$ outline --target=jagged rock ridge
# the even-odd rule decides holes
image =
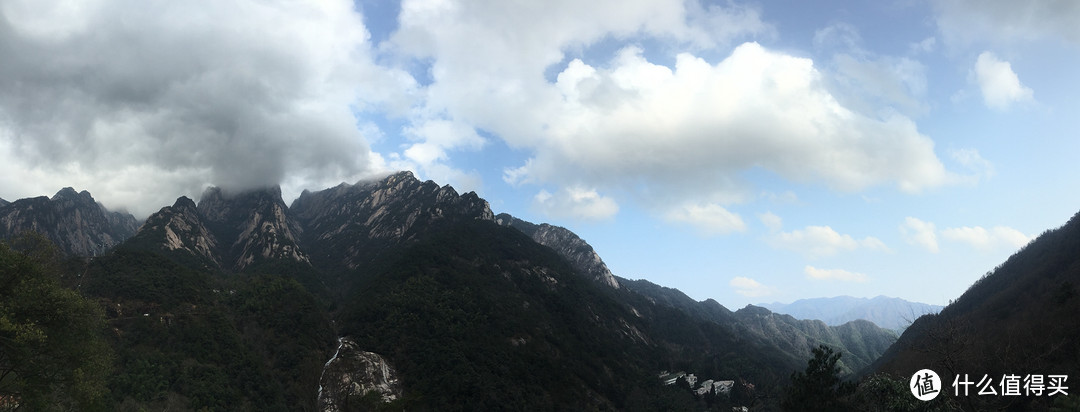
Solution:
[[[34,231],[42,234],[52,241],[67,254],[79,256],[95,256],[100,255],[132,236],[139,226],[139,222],[130,214],[110,211],[95,201],[88,191],[77,192],[68,186],[60,190],[52,198],[40,197],[21,199],[11,203],[3,202],[0,206],[0,239],[12,237],[25,231]]]
[[[154,248],[172,251],[185,251],[225,271],[242,271],[259,261],[280,260],[311,264],[311,250],[323,268],[334,267],[343,262],[351,270],[365,263],[382,248],[410,240],[437,222],[465,219],[494,220],[488,204],[474,193],[459,194],[449,185],[440,187],[431,181],[420,182],[409,172],[399,172],[381,179],[341,185],[318,192],[305,191],[290,207],[285,205],[278,187],[232,193],[213,186],[205,190],[196,207],[186,196],[151,216],[142,231],[149,233],[142,242]]]
[[[181,197],[172,206],[163,208],[149,217],[134,239],[135,246],[159,250],[186,252],[210,266],[227,271],[241,271],[257,262],[268,260],[281,260],[308,263],[308,257],[302,250],[297,239],[302,228],[292,217],[283,201],[278,187],[234,193],[229,193],[212,186],[206,190],[197,205],[187,197]]]
[[[519,219],[505,213],[502,213],[495,217],[495,222],[501,225],[512,227],[524,233],[540,244],[551,248],[565,258],[582,274],[598,282],[614,288],[620,288],[618,281],[600,257],[590,245],[570,230],[545,223],[539,225]]]
[[[216,267],[220,267],[221,263],[217,253],[218,243],[216,239],[205,226],[197,210],[196,204],[189,198],[182,196],[171,206],[164,207],[158,212],[150,216],[136,234],[135,238],[146,238],[150,242],[161,240],[161,245],[171,251],[181,250],[186,251],[201,259],[205,259]]]
[[[291,215],[281,196],[280,188],[276,186],[268,189],[251,191],[234,194],[225,193],[220,188],[212,187],[205,191],[198,205],[198,211],[208,228],[213,231],[222,244],[225,260],[234,270],[241,271],[258,260],[269,259],[277,259],[308,262],[308,257],[299,247],[298,236],[302,231],[301,226]]]
[[[304,191],[290,208],[304,228],[302,240],[309,250],[318,251],[312,258],[323,267],[332,267],[341,264],[350,269],[355,269],[386,247],[413,240],[420,234],[437,224],[466,220],[493,221],[494,217],[487,202],[472,192],[460,195],[449,185],[439,186],[431,181],[421,182],[406,170],[376,181],[362,181],[352,185],[344,184],[318,192]]]

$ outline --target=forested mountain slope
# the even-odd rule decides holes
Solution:
[[[1077,286],[1080,282],[1080,214],[1076,214],[1062,227],[1044,233],[975,283],[961,296],[936,315],[924,315],[912,325],[876,364],[876,369],[902,376],[909,376],[919,369],[931,368],[940,374],[943,382],[951,384],[957,374],[967,374],[977,381],[987,374],[998,385],[1004,375],[1059,375],[1080,376],[1080,298]],[[969,396],[961,402],[966,409],[1021,408],[1044,408],[1053,402],[1064,402],[1068,400],[1043,397],[1009,397]]]

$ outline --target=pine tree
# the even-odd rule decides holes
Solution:
[[[805,372],[794,372],[791,377],[791,384],[786,393],[781,405],[784,410],[797,411],[836,411],[844,409],[839,398],[854,391],[854,386],[849,383],[842,382],[839,377],[840,369],[837,364],[842,354],[836,353],[824,344],[812,350],[814,357],[809,360]]]

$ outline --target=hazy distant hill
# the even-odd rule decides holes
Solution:
[[[812,356],[811,349],[823,344],[842,354],[841,371],[846,375],[856,373],[869,365],[881,355],[898,337],[895,331],[882,328],[864,320],[857,320],[838,325],[827,325],[818,320],[800,320],[785,314],[774,313],[767,309],[750,305],[733,312],[711,299],[699,302],[694,300],[677,289],[660,286],[646,280],[632,280],[617,278],[625,288],[638,293],[657,304],[674,308],[694,318],[730,327],[745,340],[760,342],[794,359],[807,359]]]
[[[920,316],[939,312],[944,306],[907,301],[903,299],[881,296],[870,299],[847,296],[839,296],[830,298],[815,298],[798,300],[789,304],[775,303],[757,305],[778,313],[788,314],[799,319],[815,319],[824,321],[828,325],[836,326],[857,319],[868,320],[883,328],[900,331]]]

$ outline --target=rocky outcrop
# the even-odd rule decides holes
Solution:
[[[269,259],[277,259],[309,262],[308,256],[299,248],[298,236],[302,231],[301,226],[292,217],[281,197],[280,188],[275,187],[268,189],[229,194],[216,187],[210,187],[204,192],[197,207],[198,213],[206,226],[221,243],[222,255],[221,263],[229,269],[240,271],[257,261]]]
[[[217,253],[218,243],[216,239],[202,222],[195,203],[187,197],[180,197],[172,206],[164,207],[158,212],[150,216],[135,236],[137,240],[156,245],[171,251],[181,250],[186,251],[219,267],[221,263]]]
[[[334,412],[350,410],[349,406],[356,407],[353,403],[372,392],[377,393],[385,403],[401,398],[402,392],[401,384],[393,367],[381,355],[361,350],[354,342],[347,338],[339,338],[338,350],[324,366],[318,391],[318,410],[326,412]]]
[[[488,203],[472,192],[460,195],[449,185],[439,186],[432,181],[420,182],[410,171],[394,173],[382,179],[358,182],[352,185],[344,184],[318,192],[304,191],[290,208],[306,230],[302,238],[309,250],[319,250],[318,258],[324,256],[344,256],[346,267],[355,268],[365,263],[366,259],[386,247],[412,240],[434,225],[461,220],[495,220]],[[328,265],[338,265],[341,261],[325,262]]]
[[[42,197],[21,199],[11,203],[0,204],[0,238],[8,238],[26,231],[34,231],[40,233],[48,238],[67,254],[79,256],[95,256],[103,254],[108,250],[134,235],[139,225],[138,221],[130,214],[109,211],[99,203],[86,191],[78,192],[69,187],[60,190],[52,198]]]
[[[495,220],[499,225],[512,227],[531,237],[535,241],[556,251],[559,255],[568,260],[578,272],[598,282],[614,288],[620,288],[619,283],[600,257],[590,245],[570,230],[544,223],[539,225],[516,218],[508,214],[503,213],[496,216]]]

